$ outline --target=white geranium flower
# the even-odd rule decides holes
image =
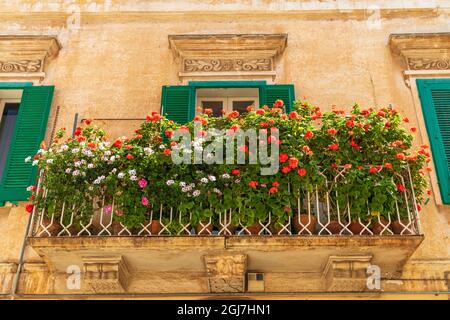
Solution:
[[[226,173],[222,175],[222,178],[227,179],[231,178],[230,177],[230,175]]]
[[[190,188],[188,187],[183,187],[182,189],[182,193],[183,191],[184,193],[190,191]]]
[[[158,147],[162,150],[166,149],[165,145],[163,144],[162,144]]]
[[[216,177],[211,175],[211,176],[208,177],[211,182],[212,180],[212,182],[216,181]]]
[[[76,161],[74,164],[75,167],[80,167],[82,163],[80,162],[82,161]]]
[[[154,154],[154,150],[152,148],[148,147],[147,147],[143,149],[146,154],[149,155],[150,155]]]
[[[29,186],[25,189],[28,191],[32,191],[33,187],[34,186]]]
[[[106,156],[110,156],[111,155],[111,151],[110,150],[106,150],[104,154]]]
[[[240,179],[236,179],[235,182],[236,184],[240,183],[241,180]]]
[[[112,162],[113,162],[117,159],[116,158],[115,156],[111,156],[109,160]]]
[[[52,164],[54,160],[53,159],[49,159],[45,162],[48,164]]]
[[[39,161],[38,160],[34,160],[32,163],[32,166],[36,166],[37,165]]]
[[[68,168],[64,171],[68,174],[72,173],[71,172],[71,169],[69,168]]]
[[[118,178],[121,179],[125,176],[125,173],[121,172],[118,173]]]
[[[203,183],[207,183],[210,181],[206,178],[201,178],[200,182],[201,181]]]
[[[134,175],[130,177],[130,180],[133,181],[137,181],[138,179],[138,177]]]
[[[201,191],[200,190],[197,190],[193,191],[192,195],[195,197],[198,197],[201,193]]]
[[[86,164],[88,162],[84,159],[82,159],[81,162],[82,164]]]
[[[174,180],[168,180],[167,182],[166,180],[166,184],[169,186],[170,186],[174,184]]]
[[[130,176],[135,176],[136,174],[136,170],[129,170],[128,173]]]
[[[32,159],[32,157],[30,156],[26,158],[25,157],[25,161],[26,163],[31,161]]]
[[[117,168],[113,168],[111,171],[111,173],[116,173],[117,172]]]
[[[218,194],[219,194],[223,193],[217,188],[214,188],[213,191],[214,192]]]
[[[86,166],[90,169],[94,168],[94,164],[90,163]]]
[[[44,149],[40,149],[36,152],[39,154],[44,154],[45,152],[45,150]]]
[[[179,186],[184,187],[186,186],[186,182],[183,182],[183,181],[179,183]]]
[[[80,173],[80,171],[78,170],[74,170],[72,174],[74,176],[78,176]]]
[[[79,152],[81,150],[78,148],[74,148],[74,150],[73,148],[71,152],[74,154]]]

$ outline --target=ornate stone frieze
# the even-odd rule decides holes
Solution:
[[[210,72],[237,71],[268,71],[272,70],[272,59],[184,59],[184,71],[189,72],[203,72],[201,71]]]
[[[408,61],[408,65],[411,70],[450,70],[450,59],[430,58],[409,58]]]
[[[43,79],[45,76],[45,71],[44,69],[47,62],[57,55],[60,49],[60,45],[56,38],[52,36],[0,36],[0,77],[5,78],[38,78]]]
[[[130,274],[129,270],[122,256],[118,255],[119,256],[88,256],[82,257],[84,269],[84,280],[88,285],[91,290],[95,293],[122,293],[126,291]]]
[[[247,267],[247,255],[243,254],[234,254],[232,255],[228,254],[226,255],[208,255],[204,257],[205,264],[208,277],[209,289],[211,293],[240,292],[245,292],[245,278]]]
[[[214,34],[212,35],[169,35],[169,41],[170,47],[176,60],[180,62],[180,68],[179,77],[182,78],[223,76],[228,77],[237,77],[241,78],[247,76],[251,78],[260,77],[268,77],[275,78],[276,74],[276,69],[275,62],[279,61],[278,57],[282,54],[287,44],[287,34]]]

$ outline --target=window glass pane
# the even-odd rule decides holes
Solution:
[[[240,114],[248,112],[247,111],[247,107],[253,105],[254,107],[255,101],[253,100],[236,100],[232,102],[232,105],[233,111],[238,111]]]
[[[224,108],[223,103],[223,101],[202,101],[202,108],[205,109],[212,109],[213,113],[212,112],[212,116],[217,117],[221,117],[222,115],[222,109]]]
[[[16,121],[19,107],[19,103],[6,103],[3,112],[0,122],[0,182],[2,177],[5,164],[6,164],[6,160],[8,152]]]

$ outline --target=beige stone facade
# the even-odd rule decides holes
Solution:
[[[326,110],[335,105],[349,108],[356,102],[366,106],[394,105],[420,129],[417,144],[429,143],[415,82],[415,78],[450,78],[450,3],[446,1],[372,1],[369,7],[365,1],[271,0],[175,1],[3,1],[0,5],[0,63],[18,54],[25,54],[30,44],[38,45],[40,53],[24,60],[40,61],[37,69],[27,65],[0,72],[0,81],[32,81],[36,84],[55,85],[55,92],[48,124],[47,140],[55,127],[72,128],[76,112],[79,119],[92,118],[106,126],[109,136],[130,135],[141,120],[124,121],[111,119],[142,119],[152,111],[160,111],[161,86],[182,84],[190,80],[265,80],[277,84],[294,84],[297,98],[304,97]],[[20,259],[28,217],[23,204],[0,207],[0,292],[6,299],[13,290],[17,298],[70,296],[83,295],[100,298],[106,293],[115,298],[125,298],[137,294],[146,299],[157,296],[202,298],[209,294],[220,294],[221,290],[250,298],[441,298],[448,299],[450,287],[450,206],[441,203],[435,172],[430,173],[434,197],[421,213],[423,235],[404,238],[344,239],[226,239],[222,237],[198,239],[119,238],[67,239],[28,239],[23,264],[16,290],[14,280]],[[236,42],[235,35],[285,35],[285,42],[274,49],[272,40],[260,40],[265,53],[244,46],[250,42],[241,39],[243,51],[249,56],[239,58],[264,60],[261,69],[221,69],[219,74],[206,70],[187,68],[184,60],[174,48],[173,36],[207,36],[227,35]],[[384,265],[381,290],[364,293],[364,270],[371,261]],[[77,292],[66,289],[68,263],[80,264],[82,276],[90,275]],[[246,272],[264,273],[263,294],[245,291],[242,282]],[[191,60],[226,59],[212,53],[212,57],[202,56]],[[16,42],[15,52],[11,53],[11,40]],[[26,39],[25,44],[17,44],[18,39]]]

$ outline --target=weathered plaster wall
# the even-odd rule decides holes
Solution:
[[[401,0],[387,3],[392,10],[380,10],[380,26],[375,26],[366,19],[373,17],[373,12],[363,9],[361,1],[314,1],[193,1],[161,1],[108,1],[100,2],[76,1],[72,3],[59,1],[2,1],[0,12],[0,33],[9,35],[30,34],[57,34],[63,46],[58,57],[47,66],[47,76],[43,83],[55,85],[56,90],[48,129],[53,128],[56,105],[61,107],[56,127],[72,128],[74,114],[79,113],[80,118],[123,117],[127,118],[144,117],[150,112],[159,110],[161,85],[178,84],[178,67],[169,49],[167,36],[171,34],[238,33],[288,33],[288,45],[278,65],[276,83],[295,83],[296,97],[303,97],[327,110],[334,104],[348,108],[355,102],[368,106],[394,105],[411,120],[415,127],[422,119],[417,118],[411,90],[404,83],[399,62],[392,55],[388,46],[388,38],[391,33],[450,32],[449,10],[442,1],[418,1],[407,9]],[[443,272],[450,269],[449,206],[437,206],[432,202],[422,211],[425,239],[404,270],[407,279],[444,278]],[[0,209],[0,263],[16,262],[27,214],[17,209]],[[130,134],[137,123],[115,122],[106,122],[111,138],[124,134]],[[406,290],[434,290],[432,285],[428,286],[419,281],[419,286],[401,287]],[[36,255],[29,249],[26,256],[35,261]],[[71,14],[81,8],[81,16]],[[423,143],[418,137],[417,144]]]

